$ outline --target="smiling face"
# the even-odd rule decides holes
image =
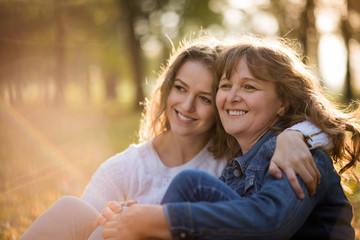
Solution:
[[[185,62],[178,71],[176,75],[167,100],[166,112],[172,133],[182,136],[199,136],[208,137],[209,131],[215,122],[215,113],[211,101],[213,77],[211,71],[202,63],[199,61],[191,60]]]
[[[279,120],[278,113],[285,112],[285,107],[282,100],[277,96],[274,82],[260,80],[253,77],[248,68],[247,64],[241,57],[231,75],[231,79],[227,79],[224,73],[219,83],[219,88],[216,97],[216,105],[218,109],[221,121],[226,132],[236,138],[242,149],[243,153],[247,152],[265,132],[266,132]]]

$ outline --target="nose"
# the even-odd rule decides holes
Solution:
[[[227,97],[227,101],[230,102],[239,102],[241,100],[241,96],[240,95],[239,89],[235,88],[237,87],[232,87],[228,93]]]
[[[195,107],[195,97],[191,95],[190,95],[185,98],[183,104],[182,102],[182,107],[184,111],[190,112],[194,112],[196,108]]]

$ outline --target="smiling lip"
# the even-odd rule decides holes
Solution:
[[[227,111],[228,115],[233,116],[241,116],[246,114],[247,112],[248,111],[240,110],[227,110],[226,113]]]
[[[184,115],[178,111],[176,110],[175,110],[177,118],[182,122],[185,123],[187,123],[195,121],[197,119],[191,118],[189,117]]]

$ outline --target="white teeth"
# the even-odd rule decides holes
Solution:
[[[188,118],[184,116],[179,112],[178,111],[178,115],[180,118],[181,119],[185,121],[189,121],[193,119],[189,118]]]
[[[238,116],[246,114],[246,111],[240,111],[232,110],[227,111],[229,112],[229,115],[234,116]]]

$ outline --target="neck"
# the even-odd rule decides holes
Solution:
[[[169,131],[158,136],[154,138],[153,142],[153,146],[155,150],[159,156],[161,161],[168,167],[173,167],[182,165],[186,163],[196,156],[206,145],[208,142],[209,137],[207,135],[199,137],[193,136],[181,137],[183,136],[178,136]]]
[[[267,127],[265,127],[261,132],[260,130],[257,134],[250,132],[249,133],[236,136],[237,142],[238,142],[241,149],[243,155],[244,155],[255,145],[257,141],[273,127],[277,122],[278,121],[276,121],[272,123]]]

